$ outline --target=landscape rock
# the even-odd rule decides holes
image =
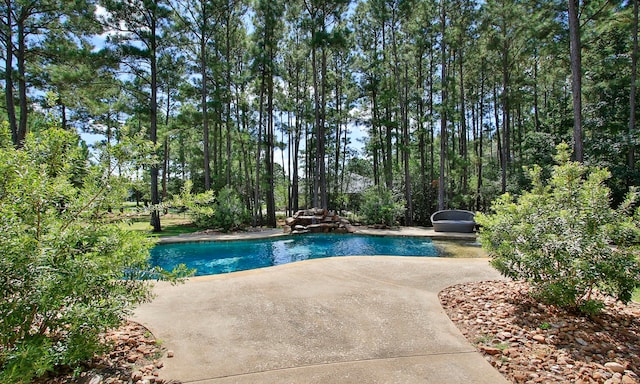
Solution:
[[[136,354],[130,354],[132,355],[128,355],[126,359],[128,363],[134,363],[139,359],[140,355]]]
[[[533,340],[538,341],[540,343],[544,343],[545,341],[545,337],[541,335],[534,335],[533,338]]]
[[[297,211],[292,217],[285,219],[284,233],[291,234],[320,233],[334,233],[343,234],[356,232],[349,221],[337,215],[335,212],[317,208]]]
[[[111,345],[111,350],[104,355],[96,357],[86,364],[85,372],[80,373],[79,378],[74,378],[73,373],[64,374],[54,377],[47,377],[36,380],[31,384],[57,384],[70,383],[93,384],[166,383],[164,379],[160,377],[160,370],[165,364],[160,360],[151,360],[162,355],[164,351],[158,344],[147,328],[135,322],[126,322],[119,328],[108,332],[102,336],[103,341]],[[179,384],[177,380],[170,383]]]
[[[501,350],[497,348],[485,346],[481,346],[480,349],[484,352],[490,355],[497,355],[501,353]]]
[[[555,307],[541,304],[531,298],[529,284],[510,281],[484,281],[453,286],[445,289],[439,295],[441,303],[451,319],[470,342],[475,345],[490,363],[512,383],[610,383],[639,384],[640,364],[640,304],[631,302],[627,307],[612,299],[601,297],[605,302],[605,311],[593,318],[578,315]]]
[[[608,368],[612,371],[618,373],[624,373],[625,371],[625,367],[622,365],[616,362],[608,362],[603,365]]]
[[[577,337],[576,339],[575,337],[575,341],[579,344],[583,346],[587,346],[589,344],[581,338]]]

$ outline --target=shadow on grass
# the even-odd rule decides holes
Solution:
[[[175,236],[197,232],[203,229],[195,225],[188,219],[181,217],[163,216],[161,219],[161,224],[162,232],[153,232],[148,217],[143,217],[135,218],[124,224],[129,229],[133,231],[143,232],[146,235],[152,238],[157,238]]]
[[[167,225],[162,225],[162,232],[152,232],[150,227],[148,233],[149,237],[156,238],[166,237],[173,236],[178,236],[182,234],[188,234],[196,232],[202,230],[202,229],[192,224],[171,224]]]

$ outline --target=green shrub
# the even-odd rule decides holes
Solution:
[[[610,173],[605,169],[590,167],[569,161],[569,149],[565,143],[557,147],[556,165],[547,186],[543,183],[540,166],[531,169],[532,189],[515,199],[506,193],[493,204],[494,214],[477,214],[476,219],[481,226],[480,240],[492,259],[491,263],[505,276],[531,282],[536,296],[547,303],[588,313],[598,312],[603,304],[593,296],[595,290],[614,297],[625,303],[630,300],[633,290],[640,285],[640,264],[637,258],[637,244],[639,237],[638,223],[639,213],[631,209],[637,197],[635,190],[631,191],[626,200],[617,210],[610,207],[610,189],[604,184]]]
[[[239,196],[232,187],[224,187],[219,191],[215,206],[216,213],[215,215],[217,226],[224,231],[235,230],[243,227],[249,221],[249,215]]]
[[[179,197],[174,199],[170,204],[174,207],[186,207],[196,226],[204,228],[211,228],[220,229],[226,232],[232,230],[241,228],[246,225],[249,219],[249,215],[238,194],[230,187],[225,187],[221,189],[216,197],[213,191],[208,191],[195,195],[191,194],[192,183],[188,180],[184,185]]]
[[[0,382],[28,383],[33,378],[62,366],[75,367],[104,348],[98,337],[101,332],[118,326],[131,312],[134,306],[150,297],[150,284],[138,278],[151,271],[147,263],[150,243],[138,234],[124,230],[116,225],[101,224],[97,215],[110,200],[109,195],[117,190],[109,187],[108,167],[90,166],[76,134],[56,129],[50,129],[41,133],[39,137],[29,136],[22,150],[0,147],[0,269],[2,273],[0,280]]]
[[[194,195],[187,205],[188,213],[197,227],[206,228],[216,228],[217,226],[215,203],[215,198],[212,190]]]
[[[389,226],[395,225],[398,219],[404,215],[405,203],[403,198],[396,196],[389,190],[377,187],[372,187],[363,192],[363,201],[360,209],[360,213],[365,224],[381,224]]]

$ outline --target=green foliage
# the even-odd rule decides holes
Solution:
[[[196,226],[204,228],[216,228],[217,226],[215,203],[215,197],[213,191],[210,190],[205,192],[194,195],[190,195],[188,200],[185,201],[188,212]]]
[[[226,232],[241,228],[247,224],[249,220],[249,215],[238,194],[230,187],[225,187],[220,190],[217,197],[212,190],[193,195],[191,192],[192,185],[191,181],[187,181],[183,187],[180,196],[174,199],[170,204],[175,207],[182,208],[186,208],[194,223],[197,227],[206,228],[216,228]]]
[[[383,224],[389,226],[395,225],[400,217],[404,216],[405,204],[404,199],[399,196],[394,196],[392,191],[386,189],[375,187],[367,189],[363,194],[363,201],[360,210],[360,214],[366,224]]]
[[[551,324],[548,323],[548,322],[544,322],[537,327],[543,330],[549,330],[551,328]]]
[[[482,226],[480,240],[492,259],[492,263],[504,276],[530,281],[538,298],[548,303],[589,313],[599,312],[603,304],[592,295],[596,290],[626,303],[630,300],[633,290],[640,286],[640,264],[636,246],[640,237],[638,222],[640,218],[640,210],[633,212],[632,208],[639,194],[633,190],[616,210],[610,207],[610,189],[604,184],[610,174],[606,169],[590,167],[569,161],[569,150],[567,144],[560,144],[558,148],[557,162],[547,186],[543,182],[540,166],[530,170],[533,188],[516,199],[508,194],[501,196],[494,204],[495,214],[477,214],[476,219]]]
[[[99,166],[88,166],[86,149],[79,145],[76,133],[50,128],[38,137],[28,136],[23,149],[0,148],[0,266],[3,273],[0,283],[0,382],[26,382],[60,366],[76,366],[104,348],[99,342],[98,334],[119,325],[135,305],[150,298],[150,285],[139,277],[150,271],[147,262],[150,244],[143,236],[126,230],[116,225],[103,224],[97,220],[96,212],[102,208],[110,192],[107,170]]]
[[[0,121],[0,147],[8,147],[13,144],[12,143],[11,132],[9,127],[9,123],[5,120],[1,120],[3,121]]]
[[[249,218],[248,214],[240,198],[233,188],[229,187],[224,187],[218,194],[215,207],[216,209],[216,217],[218,226],[225,231],[227,231],[240,228],[248,222]]]

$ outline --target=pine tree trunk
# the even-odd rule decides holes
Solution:
[[[151,52],[150,62],[151,88],[150,111],[150,139],[153,144],[157,144],[157,59],[156,22],[154,14],[151,21],[151,35],[150,48]],[[151,165],[151,201],[152,205],[151,220],[151,224],[153,228],[153,232],[161,232],[162,229],[160,220],[158,178],[159,170],[158,165],[155,163]]]
[[[208,84],[206,71],[207,49],[204,32],[201,37],[200,46],[200,67],[202,80],[201,95],[201,104],[203,119],[203,150],[204,172],[204,188],[206,191],[211,189],[210,151],[209,144],[209,123],[207,99],[207,84]]]
[[[502,109],[502,122],[503,132],[502,136],[501,167],[501,189],[502,193],[506,193],[507,179],[507,173],[510,162],[510,80],[508,50],[507,41],[507,37],[503,35],[504,43],[502,57],[502,84],[503,90],[501,99]],[[506,31],[506,27],[503,26],[503,31]]]
[[[320,98],[319,83],[317,67],[317,49],[314,44],[311,50],[312,60],[313,87],[314,95],[314,112],[315,116],[314,125],[314,136],[317,146],[315,154],[315,166],[314,171],[309,174],[313,175],[313,188],[312,203],[313,207],[320,207],[320,163],[321,157],[319,148],[322,144],[323,136],[324,131],[321,134]],[[312,35],[312,41],[316,40],[315,26]]]
[[[635,168],[635,155],[636,119],[636,93],[637,71],[638,49],[638,0],[633,0],[633,37],[632,60],[631,76],[630,99],[630,109],[629,128],[628,130],[629,140],[628,167],[632,172]]]
[[[267,139],[268,145],[266,157],[267,165],[267,169],[268,187],[266,193],[267,225],[274,228],[276,227],[275,201],[274,162],[274,118],[273,109],[274,87],[272,66],[275,60],[273,49],[273,42],[267,42],[270,48],[268,69],[267,86]]]
[[[162,197],[165,202],[168,197],[169,161],[170,150],[169,141],[169,137],[168,132],[163,142],[163,161],[162,184]]]
[[[231,186],[232,151],[232,142],[231,133],[232,129],[231,108],[231,91],[232,87],[231,70],[231,41],[230,43],[231,17],[232,11],[230,10],[226,20],[226,33],[225,56],[225,68],[227,88],[225,92],[226,96],[226,140],[226,173],[225,177],[227,186]]]
[[[467,145],[467,129],[466,114],[465,93],[465,89],[463,67],[463,52],[461,49],[459,60],[460,86],[460,117],[461,121],[460,126],[460,149],[463,160],[462,185],[462,193],[468,193],[468,168],[467,164],[468,160]]]
[[[260,201],[260,175],[261,153],[261,145],[263,137],[264,123],[264,99],[266,75],[264,68],[263,67],[261,76],[259,102],[259,110],[258,133],[256,148],[255,180],[254,191],[254,204],[253,225],[254,227],[262,224],[262,209]]]
[[[442,95],[441,99],[442,107],[440,122],[440,160],[438,190],[438,210],[442,210],[445,209],[445,188],[446,184],[445,175],[445,170],[447,158],[447,108],[446,104],[448,100],[446,75],[447,67],[447,62],[445,38],[446,28],[446,9],[443,3],[441,6],[441,31],[442,35],[441,50],[441,77]]]
[[[576,161],[582,163],[584,160],[583,146],[582,115],[581,82],[582,78],[581,67],[581,48],[580,29],[578,12],[579,6],[579,0],[568,0],[570,44],[571,69],[572,75],[572,93],[574,120],[573,130],[574,150],[574,156]]]
[[[321,114],[321,120],[318,132],[318,146],[317,150],[318,156],[318,164],[320,195],[320,208],[328,209],[327,181],[326,168],[326,107],[327,61],[326,47],[321,49]]]
[[[422,58],[422,52],[418,54],[417,74],[418,78],[416,84],[416,90],[418,95],[417,102],[418,130],[418,147],[420,162],[420,185],[423,192],[426,188],[426,150],[425,137],[426,135],[424,109],[424,101],[423,97],[424,93],[423,57]]]
[[[13,67],[13,36],[12,21],[11,17],[13,12],[11,8],[12,3],[7,0],[7,27],[5,37],[5,82],[5,98],[8,120],[12,137],[13,145],[18,149],[21,145],[18,136],[18,130],[14,98]]]
[[[434,77],[436,72],[434,62],[434,51],[431,43],[429,51],[430,52],[429,75],[429,92],[428,90],[429,98],[429,132],[430,162],[429,166],[430,172],[429,183],[431,184],[435,179],[435,130],[434,107]],[[429,207],[433,206],[433,201],[430,201]]]
[[[478,158],[476,194],[476,210],[481,210],[481,191],[483,179],[482,177],[483,169],[483,133],[484,129],[483,125],[484,111],[484,83],[485,79],[484,68],[483,64],[482,70],[480,87],[479,100],[479,114],[478,123],[479,127],[478,132],[479,140],[477,144],[477,158]]]
[[[412,181],[410,171],[410,150],[411,142],[409,129],[408,110],[408,67],[405,62],[404,70],[405,68],[404,79],[404,91],[402,96],[404,108],[402,109],[403,133],[404,148],[403,151],[404,173],[405,185],[405,198],[406,202],[405,221],[404,225],[413,225],[413,219],[414,213],[412,195]]]

